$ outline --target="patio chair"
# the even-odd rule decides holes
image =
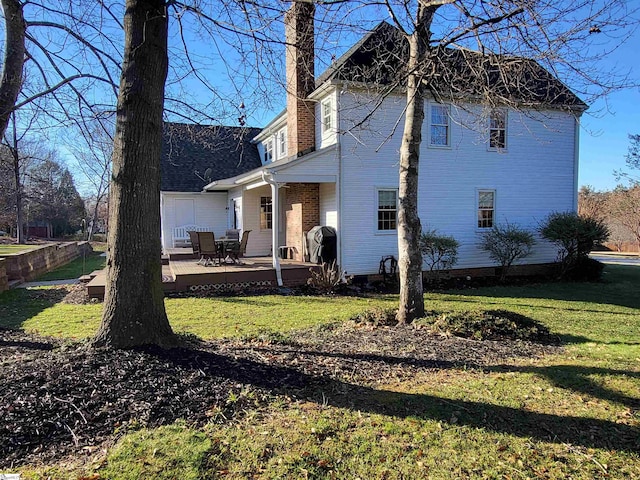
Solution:
[[[236,229],[230,229],[225,231],[225,238],[228,239],[236,240],[240,240],[240,230]]]
[[[200,253],[201,257],[199,262],[205,266],[211,265],[215,265],[213,259],[217,257],[219,266],[222,262],[222,252],[218,249],[213,232],[197,232]]]
[[[246,250],[247,243],[249,234],[252,230],[246,230],[242,232],[242,237],[240,241],[231,245],[227,246],[226,253],[232,258],[235,263],[240,263],[239,258],[243,256]]]
[[[198,236],[198,232],[196,231],[190,231],[186,232],[188,233],[190,240],[191,245],[194,255],[200,255],[199,241]]]

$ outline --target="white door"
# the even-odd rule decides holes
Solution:
[[[194,199],[189,199],[179,198],[175,200],[175,227],[186,225],[195,225],[195,210]]]

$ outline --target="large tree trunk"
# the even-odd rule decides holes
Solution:
[[[164,89],[168,66],[167,47],[167,21],[165,0],[127,0],[124,23],[125,45],[122,75],[120,85],[113,157],[108,244],[107,279],[103,319],[93,345],[122,348],[146,344],[169,346],[175,344],[175,337],[169,324],[164,306],[161,272],[160,217],[160,161]]]
[[[435,8],[427,9],[419,2],[414,33],[409,36],[410,55],[408,67],[409,71],[407,82],[407,104],[404,131],[400,151],[399,184],[398,236],[400,295],[397,319],[400,324],[406,324],[424,315],[424,303],[422,273],[422,256],[419,246],[419,240],[421,233],[421,223],[418,214],[418,184],[421,137],[424,115],[424,101],[421,70],[423,67],[428,47],[430,22]]]
[[[4,136],[12,112],[22,86],[23,70],[25,58],[25,34],[26,28],[22,5],[19,0],[1,0],[0,4],[4,12],[5,24],[5,54],[2,75],[0,82],[0,139]]]

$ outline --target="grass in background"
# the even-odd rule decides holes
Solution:
[[[0,244],[0,255],[16,254],[34,249],[42,245],[31,245],[9,244]]]
[[[65,280],[70,279],[77,279],[83,275],[88,274],[96,270],[102,270],[106,264],[106,257],[100,256],[100,252],[94,252],[96,251],[82,255],[74,260],[62,266],[39,277],[37,281]]]

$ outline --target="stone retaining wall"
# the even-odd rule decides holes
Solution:
[[[88,253],[92,251],[91,245],[87,242],[67,242],[69,243],[50,244],[39,247],[29,251],[15,254],[3,255],[3,264],[7,283],[15,281],[21,282],[32,281],[43,274],[67,263],[81,256],[84,252]],[[0,291],[2,291],[2,273],[0,273]]]

